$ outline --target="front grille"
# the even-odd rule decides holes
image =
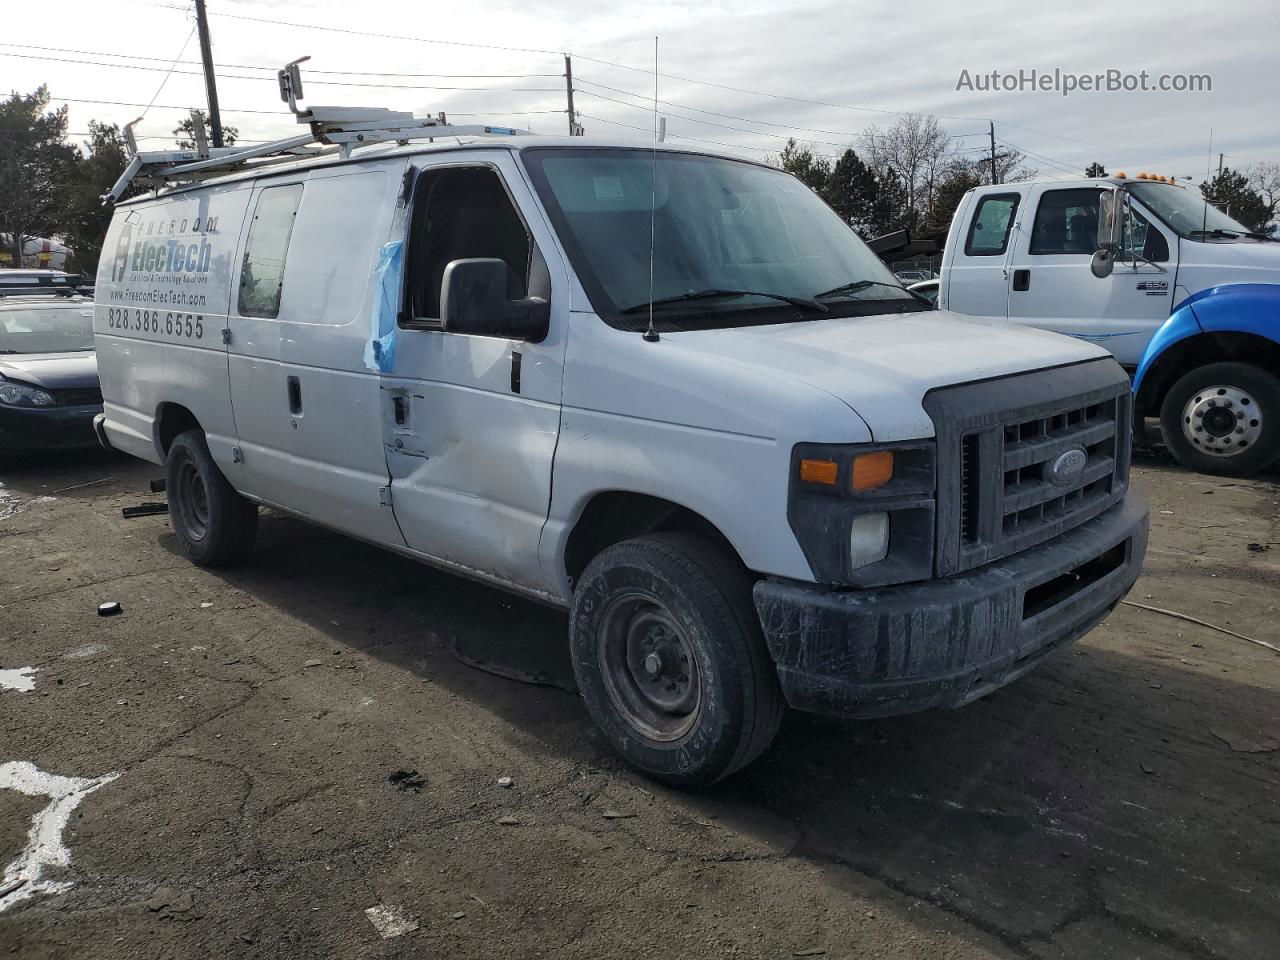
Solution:
[[[937,571],[939,576],[961,572],[1038,544],[1091,519],[1121,499],[1127,487],[1130,431],[1129,381],[1113,361],[1101,361],[933,391],[924,400],[938,434],[938,492]],[[1083,468],[1074,474],[1063,461],[1079,460],[1084,453]]]
[[[66,389],[50,391],[60,406],[96,405],[101,405],[103,400],[100,388],[84,388],[82,389]]]

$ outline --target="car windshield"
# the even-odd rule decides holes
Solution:
[[[1129,184],[1128,189],[1145,206],[1181,237],[1198,237],[1220,231],[1236,234],[1248,234],[1248,229],[1211,204],[1207,203],[1199,193],[1183,187],[1151,182],[1134,182]]]
[[[85,351],[94,349],[92,304],[64,305],[6,307],[0,304],[0,354],[28,354]]]
[[[528,149],[522,154],[596,311],[611,324],[626,329],[644,328],[650,296],[650,236],[652,203],[653,257],[652,300],[665,302],[659,308],[666,329],[702,328],[740,323],[748,313],[763,322],[887,311],[884,303],[919,305],[853,231],[807,187],[786,173],[751,163],[699,155],[635,148]],[[821,295],[828,310],[798,308],[778,298],[810,300]]]

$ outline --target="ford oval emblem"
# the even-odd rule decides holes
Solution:
[[[1077,482],[1083,474],[1088,461],[1088,455],[1085,449],[1077,446],[1062,453],[1048,465],[1046,472],[1046,479],[1056,486],[1067,487]]]

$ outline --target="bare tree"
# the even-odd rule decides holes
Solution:
[[[1267,222],[1275,220],[1280,210],[1280,163],[1273,161],[1264,161],[1253,166],[1249,172],[1249,181],[1252,188],[1267,208]]]
[[[880,175],[893,174],[901,183],[906,195],[906,220],[909,227],[914,228],[930,219],[935,187],[944,176],[953,154],[951,140],[935,117],[917,114],[906,114],[885,131],[875,126],[868,127],[861,138],[862,153],[869,159],[871,167]]]

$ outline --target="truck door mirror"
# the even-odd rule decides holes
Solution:
[[[1095,277],[1104,278],[1112,273],[1114,266],[1114,259],[1120,248],[1123,223],[1124,199],[1122,191],[1115,189],[1108,189],[1101,192],[1096,243],[1096,249],[1091,262],[1091,271]]]
[[[471,258],[451,261],[446,267],[443,276],[440,304],[442,328],[447,332],[536,341],[542,340],[548,332],[550,311],[548,301],[535,296],[512,301],[507,298],[508,266],[503,260],[494,258]]]

